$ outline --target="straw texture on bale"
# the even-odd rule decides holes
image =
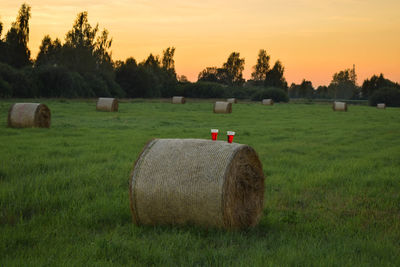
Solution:
[[[386,104],[384,103],[378,103],[377,106],[378,109],[385,109],[386,108]]]
[[[130,177],[130,204],[134,223],[140,225],[157,225],[168,224],[173,225],[194,224],[203,226],[230,229],[246,228],[254,226],[258,223],[262,213],[264,197],[264,177],[261,163],[256,152],[249,146],[240,144],[217,141],[194,139],[156,139],[149,142],[145,147],[136,162]]]
[[[263,105],[273,105],[274,103],[275,102],[271,99],[263,99],[262,102]]]
[[[176,96],[172,97],[172,104],[185,104],[185,101],[186,103],[185,97],[181,96]]]
[[[335,111],[347,111],[347,103],[343,102],[340,102],[337,101],[333,102],[332,110],[333,109]]]
[[[228,97],[227,102],[232,103],[232,104],[237,103],[237,99],[235,98],[229,98]]]
[[[8,114],[8,127],[20,128],[31,127],[49,128],[51,121],[51,114],[50,110],[46,105],[38,103],[14,103],[10,108]]]
[[[99,98],[96,105],[96,110],[102,111],[117,112],[118,110],[118,100],[115,98]]]
[[[214,105],[213,110],[214,113],[232,113],[232,103],[228,102],[217,101]]]

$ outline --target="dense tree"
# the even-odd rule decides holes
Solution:
[[[99,71],[107,75],[113,71],[113,67],[110,49],[112,44],[112,39],[109,39],[109,32],[105,29],[99,33],[99,27],[97,23],[94,27],[88,21],[88,12],[80,12],[77,16],[72,28],[66,35],[62,51],[62,64],[66,66],[71,70],[77,71],[82,74],[90,72],[97,72]]]
[[[158,56],[151,54],[143,61],[138,64],[136,62],[133,58],[128,58],[125,62],[119,61],[115,63],[116,69],[115,71],[117,83],[122,87],[129,97],[161,97],[159,96],[168,97],[174,95],[177,89],[178,83],[174,67],[174,59],[173,59],[175,48],[168,48],[163,51],[163,57],[161,62]]]
[[[311,81],[306,81],[308,80],[303,79],[302,83],[298,85],[292,83],[288,90],[290,98],[312,98],[314,94],[314,88]]]
[[[270,69],[270,67],[269,63],[270,57],[266,52],[266,50],[262,49],[259,52],[258,56],[257,63],[253,68],[253,73],[251,74],[252,78],[256,83],[259,82],[264,82],[267,74]]]
[[[154,83],[150,89],[150,96],[157,97],[159,96],[168,97],[173,95],[176,89],[177,83],[178,83],[174,67],[174,62],[173,55],[174,57],[175,48],[168,48],[163,51],[163,57],[161,62],[159,56],[154,56],[151,53],[147,59],[139,64],[139,68],[145,68],[146,73],[152,77]]]
[[[161,68],[161,63],[159,57],[160,56],[155,56],[151,53],[147,58],[146,60],[139,64],[146,66],[146,67],[150,67],[154,69],[158,69]]]
[[[175,62],[173,58],[174,56],[175,51],[175,47],[168,47],[167,49],[163,51],[162,63],[162,67],[172,74],[175,75],[176,75],[175,68]]]
[[[345,82],[349,82],[353,83],[353,80],[351,78],[351,70],[349,69],[345,69],[347,70],[344,70],[334,74],[331,83],[334,84],[339,84]]]
[[[88,21],[88,16],[87,12],[80,12],[77,16],[72,28],[66,35],[65,39],[65,43],[63,46],[62,64],[68,67],[69,70],[77,71],[82,74],[90,72],[96,71],[97,61],[94,55],[94,50],[96,46],[95,41],[96,35],[98,31],[98,24],[94,27],[91,26]]]
[[[393,107],[400,107],[400,87],[381,87],[373,92],[369,97],[369,104],[373,106],[375,106],[379,103],[384,103],[388,106]]]
[[[78,14],[72,29],[66,35],[65,41],[65,45],[75,48],[85,48],[89,50],[89,51],[93,51],[95,47],[95,38],[98,31],[98,24],[93,28],[88,21],[88,12],[82,12]]]
[[[288,88],[286,80],[284,77],[284,68],[281,62],[279,61],[280,60],[276,61],[272,69],[271,69],[267,72],[264,84],[267,87],[273,87],[280,88],[287,92],[287,88]]]
[[[221,98],[226,96],[226,86],[223,85],[219,83],[207,82],[201,81],[199,81],[195,83],[185,83],[183,91],[183,95],[187,97],[204,98]]]
[[[400,85],[393,82],[388,79],[385,79],[383,74],[378,75],[380,76],[374,75],[369,79],[366,79],[363,83],[361,90],[362,96],[363,98],[367,98],[372,95],[375,91],[385,87],[396,87],[400,88]]]
[[[286,92],[280,88],[270,87],[266,88],[263,88],[257,91],[252,95],[251,99],[254,100],[259,101],[263,99],[273,99],[274,102],[288,102],[289,100],[288,96]]]
[[[5,59],[6,53],[6,48],[5,43],[2,38],[3,23],[1,21],[0,23],[0,63],[2,62],[6,62],[6,57]]]
[[[339,98],[343,99],[358,98],[359,96],[359,90],[355,83],[355,76],[356,78],[354,71],[350,69],[345,69],[347,70],[344,70],[334,74],[331,82],[329,86],[328,85],[328,90],[332,92],[333,94],[333,98]]]
[[[112,55],[110,51],[109,51],[111,47],[112,43],[112,37],[110,40],[108,36],[109,34],[108,30],[104,29],[101,33],[97,38],[95,44],[94,51],[93,49],[93,54],[96,60],[96,66],[111,71],[113,70],[112,61]]]
[[[198,76],[198,81],[211,82],[219,82],[218,68],[216,67],[207,67],[207,68],[201,71]]]
[[[330,97],[329,93],[328,88],[327,86],[318,86],[318,87],[315,92],[315,97],[318,98],[333,98],[331,97]]]
[[[174,57],[175,47],[165,48],[161,57],[151,54],[139,64],[132,58],[122,61],[113,62],[111,50],[112,41],[107,30],[100,31],[97,23],[94,27],[89,23],[87,12],[82,12],[77,15],[71,30],[66,33],[64,45],[59,39],[52,40],[47,34],[43,39],[33,68],[25,67],[31,64],[28,46],[29,32],[30,7],[24,3],[20,9],[16,20],[2,39],[3,25],[0,21],[0,97],[34,97],[38,96],[55,97],[127,96],[132,97],[167,97],[178,94],[200,97],[232,97],[257,99],[273,95],[277,99],[287,95],[288,86],[284,76],[284,67],[279,60],[270,69],[270,57],[264,49],[259,50],[257,62],[253,67],[252,78],[244,85],[243,73],[245,61],[238,52],[232,52],[222,67],[208,67],[199,73],[197,83],[190,83],[184,75],[180,76],[176,74]],[[357,77],[354,68],[335,73],[329,86],[320,86],[315,91],[310,81],[303,80],[300,85],[292,84],[289,89],[290,97],[352,98],[369,97],[370,103],[385,101],[392,105],[397,105],[400,92],[400,85],[384,78],[382,74],[365,80],[361,89],[356,86]]]
[[[43,39],[39,49],[39,53],[38,54],[35,63],[36,66],[47,65],[47,64],[52,65],[56,65],[60,62],[61,58],[61,52],[62,46],[60,41],[57,37],[53,42],[48,34]]]
[[[178,76],[178,81],[181,83],[189,83],[190,82],[186,76],[185,75],[182,75]]]
[[[130,57],[125,62],[119,61],[116,65],[116,75],[115,77],[117,82],[122,88],[126,93],[128,97],[143,97],[150,96],[148,90],[155,90],[149,87],[154,86],[152,74],[150,70],[150,65],[146,65],[142,62],[139,66],[134,58]],[[154,58],[151,54],[149,58]]]
[[[13,22],[10,29],[7,33],[5,38],[5,42],[2,46],[0,60],[14,67],[19,68],[26,66],[31,64],[30,57],[30,51],[28,47],[29,37],[29,20],[31,16],[30,10],[31,10],[30,6],[23,4],[19,10],[17,18],[15,22]]]
[[[221,80],[228,85],[242,85],[245,81],[243,78],[243,72],[244,68],[245,60],[244,58],[240,58],[240,53],[236,52],[232,52],[225,63],[224,62],[223,67],[220,76],[221,76],[220,80]]]

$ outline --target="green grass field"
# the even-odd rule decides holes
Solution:
[[[45,265],[88,266],[119,265],[142,266],[154,265],[173,266],[207,265],[228,266],[400,266],[400,109],[390,108],[382,110],[366,106],[350,106],[348,112],[333,112],[329,104],[277,104],[271,107],[254,103],[234,104],[232,114],[212,114],[212,100],[176,105],[157,100],[138,100],[120,103],[119,113],[95,112],[95,100],[53,100],[41,99],[34,101],[47,104],[52,113],[51,129],[12,129],[6,127],[8,109],[15,100],[0,100],[0,266],[34,266]],[[139,153],[150,138],[210,138],[210,128],[218,128],[223,139],[227,130],[237,131],[234,141],[251,145],[259,154],[266,177],[265,203],[261,223],[253,229],[242,231],[228,231],[190,226],[181,227],[167,226],[136,226],[132,223],[129,205],[129,174]]]

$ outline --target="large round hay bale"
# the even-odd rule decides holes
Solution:
[[[194,139],[154,139],[146,145],[136,162],[130,177],[130,200],[132,215],[134,223],[146,225],[173,224],[192,224],[230,229],[235,228],[245,228],[254,226],[258,223],[262,213],[264,197],[264,177],[261,163],[255,150],[246,145],[217,141]]]
[[[172,104],[185,104],[185,101],[186,103],[185,97],[181,96],[176,96],[172,97]]]
[[[228,102],[216,101],[213,108],[214,113],[232,113],[232,103]]]
[[[377,106],[378,109],[385,109],[386,108],[386,104],[384,103],[378,103]]]
[[[46,105],[38,103],[14,103],[10,108],[8,114],[8,127],[21,128],[30,127],[34,127],[49,128],[51,121],[51,114],[50,110]]]
[[[340,102],[337,101],[333,102],[332,110],[333,109],[335,111],[347,111],[347,103],[343,102]]]
[[[263,105],[273,105],[274,103],[275,102],[271,99],[263,99],[262,102]]]
[[[118,110],[118,100],[115,98],[99,98],[96,105],[96,110],[101,111],[117,112]]]
[[[232,104],[237,103],[237,99],[235,98],[229,98],[228,97],[227,102],[232,103]]]

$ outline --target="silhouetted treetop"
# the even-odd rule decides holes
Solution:
[[[244,58],[240,58],[240,53],[236,52],[232,52],[225,63],[223,65],[224,74],[225,74],[223,78],[224,82],[229,85],[241,85],[244,83],[243,74],[245,60]]]
[[[155,56],[151,53],[145,61],[140,64],[144,64],[142,65],[155,68],[159,68],[161,67],[160,63],[161,64],[158,54],[157,56]]]
[[[173,58],[174,56],[175,51],[175,47],[169,47],[163,51],[162,63],[162,67],[170,71],[176,72],[175,71],[175,62]]]
[[[264,85],[267,87],[275,87],[287,90],[287,83],[285,78],[284,77],[284,68],[282,64],[279,60],[277,60],[274,65],[272,69],[271,69],[267,72]]]
[[[72,29],[66,34],[65,41],[65,45],[76,48],[86,48],[90,50],[90,51],[94,50],[95,46],[95,38],[98,31],[98,23],[94,28],[89,24],[88,19],[88,14],[86,11],[78,14]]]
[[[30,6],[26,4],[22,4],[20,8],[15,22],[12,23],[11,27],[7,33],[5,37],[5,45],[2,46],[0,56],[0,60],[12,66],[19,68],[31,64],[30,59],[30,51],[28,47],[29,37],[29,20],[31,16],[30,10],[31,10]],[[2,32],[2,25],[1,30]]]
[[[269,70],[270,70],[270,66],[269,63],[270,57],[266,52],[266,50],[262,49],[260,49],[257,60],[257,64],[254,66],[253,67],[253,72],[251,75],[253,80],[256,81],[264,81]]]
[[[53,41],[52,41],[50,36],[46,35],[43,39],[36,59],[35,64],[37,66],[49,64],[53,65],[55,64],[59,64],[60,62],[61,53],[62,45],[59,39],[58,38]]]
[[[198,81],[205,81],[214,82],[218,82],[220,81],[218,75],[218,68],[216,67],[207,67],[207,68],[201,71],[198,75]]]
[[[384,76],[381,72],[380,76],[374,75],[369,79],[364,80],[361,90],[362,95],[364,98],[368,98],[370,96],[376,91],[382,88],[386,87],[390,87],[399,88],[400,90],[400,85],[391,81],[388,79],[384,78]]]

